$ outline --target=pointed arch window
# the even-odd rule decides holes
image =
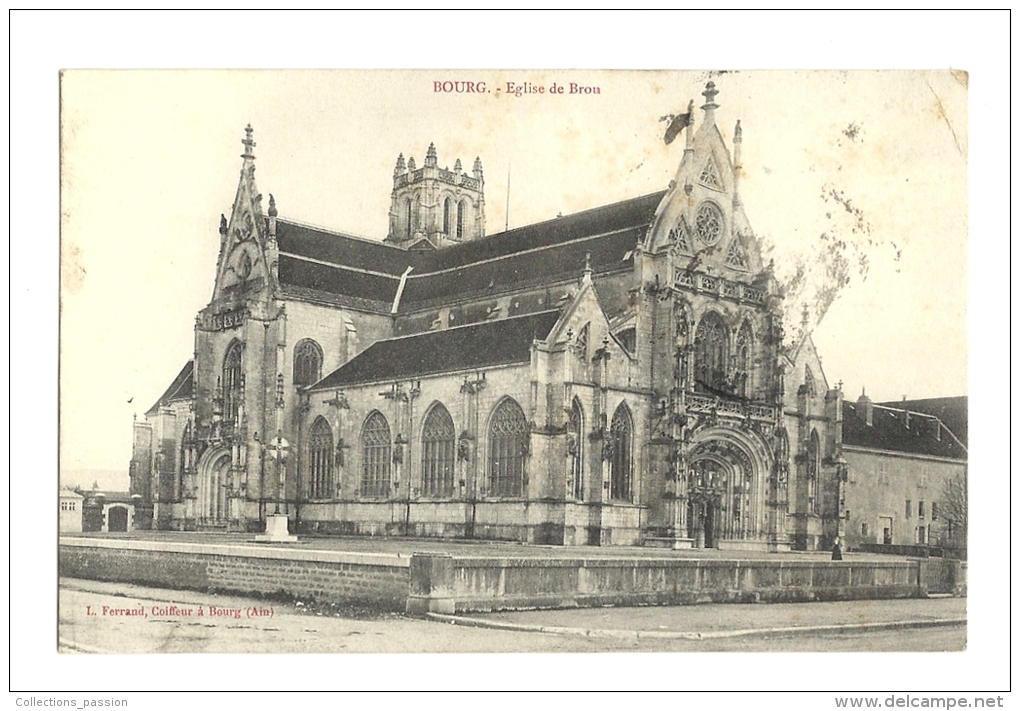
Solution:
[[[443,223],[443,233],[449,236],[451,228],[453,202],[451,198],[447,197],[444,202]]]
[[[313,340],[306,339],[299,342],[295,348],[293,370],[293,379],[295,386],[308,386],[318,381],[321,377],[322,353],[321,347]]]
[[[361,496],[368,498],[386,498],[390,492],[391,440],[390,428],[384,415],[378,411],[374,411],[367,419],[363,428],[361,441],[362,449],[362,463]]]
[[[584,437],[583,412],[579,401],[575,398],[572,404],[569,416],[567,433],[568,441],[568,454],[570,458],[570,471],[568,483],[568,494],[570,498],[580,501],[584,499]]]
[[[815,380],[810,366],[805,365],[805,370],[804,387],[805,393],[809,396],[814,396],[816,392]]]
[[[310,429],[309,438],[308,477],[310,498],[315,499],[330,498],[333,494],[333,473],[334,455],[333,438],[331,428],[326,419],[320,416],[315,421]]]
[[[807,452],[807,485],[808,511],[814,514],[818,513],[820,505],[818,493],[818,478],[820,467],[820,445],[817,430],[812,430],[809,440]]]
[[[466,219],[467,206],[464,201],[460,201],[457,206],[456,225],[456,238],[459,240],[463,239]]]
[[[429,412],[424,422],[422,438],[422,458],[423,488],[425,496],[440,497],[451,497],[454,493],[455,445],[456,433],[452,418],[448,410],[441,404],[436,404]]]
[[[611,447],[610,460],[610,493],[611,499],[623,501],[632,501],[633,493],[632,489],[633,471],[632,450],[633,432],[631,415],[626,405],[622,404],[617,408],[612,420],[609,434]]]
[[[728,331],[719,314],[711,311],[703,316],[698,325],[695,342],[695,374],[696,384],[700,390],[727,390],[726,370],[728,359]]]
[[[405,199],[405,229],[406,235],[409,239],[413,235],[412,226],[413,217],[412,210],[412,203],[410,198]]]
[[[753,390],[751,379],[751,375],[754,353],[753,333],[749,322],[744,320],[738,333],[736,346],[737,392],[744,397],[749,397]]]
[[[498,405],[491,418],[489,428],[489,495],[497,497],[517,497],[522,495],[524,490],[524,473],[528,442],[528,426],[524,412],[516,401],[507,397]]]
[[[234,422],[237,418],[241,403],[242,381],[242,344],[235,339],[228,348],[224,357],[221,381],[223,404],[223,417],[225,422]]]

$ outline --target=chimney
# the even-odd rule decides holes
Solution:
[[[873,408],[872,401],[866,395],[863,388],[861,395],[857,401],[857,413],[865,422],[867,426],[873,426]]]

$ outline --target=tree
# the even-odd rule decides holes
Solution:
[[[951,547],[965,549],[967,544],[968,504],[967,479],[965,473],[946,480],[943,486],[939,506],[939,518],[942,524],[942,540],[943,544]]]

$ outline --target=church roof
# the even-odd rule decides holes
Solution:
[[[314,296],[304,290],[322,293],[325,301],[337,296],[391,304],[407,267],[412,267],[400,304],[406,307],[475,292],[497,292],[531,283],[546,283],[578,276],[584,267],[585,255],[590,252],[593,271],[600,274],[632,265],[630,252],[642,237],[665,193],[658,192],[468,241],[433,251],[410,251],[385,244],[279,220],[276,227],[280,249],[280,282],[285,292],[304,299]]]
[[[546,338],[559,318],[561,312],[552,310],[521,316],[502,319],[375,342],[363,352],[312,386],[311,390],[322,390],[364,383],[411,378],[469,369],[530,362],[532,341]]]
[[[935,413],[927,413],[920,409],[908,408],[909,417],[905,417],[903,403],[896,403],[898,407],[885,404],[873,404],[872,425],[867,425],[861,403],[844,402],[842,433],[843,445],[966,460],[968,451],[952,435],[956,435],[962,442],[967,441],[953,430],[951,435],[940,426],[936,416],[948,427],[948,423]],[[939,399],[956,402],[952,409],[966,420],[966,397]]]
[[[178,374],[164,393],[149,409],[145,414],[148,416],[156,414],[160,408],[175,400],[187,399],[191,399],[193,392],[194,382],[193,378],[194,366],[193,360],[189,360]]]

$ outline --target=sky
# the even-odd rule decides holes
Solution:
[[[487,687],[496,667],[502,682],[527,688],[604,687],[753,689],[902,688],[907,678],[937,689],[1007,687],[1009,651],[1000,612],[1009,606],[1009,566],[1003,565],[1012,503],[1000,482],[1008,473],[1009,286],[1009,15],[989,13],[880,13],[629,12],[618,14],[230,13],[13,13],[11,18],[10,331],[19,347],[10,349],[10,531],[20,535],[10,548],[12,577],[39,584],[11,586],[11,637],[20,652],[11,661],[12,683],[24,688],[151,688],[152,659],[120,656],[115,665],[83,655],[55,655],[51,635],[37,634],[56,609],[55,506],[58,436],[62,467],[127,469],[132,414],[145,412],[191,355],[193,316],[211,297],[219,214],[228,211],[236,189],[244,125],[254,124],[260,191],[276,195],[282,216],[379,237],[385,229],[391,171],[398,152],[421,159],[430,140],[436,142],[441,165],[481,155],[486,171],[490,231],[505,220],[506,172],[512,171],[510,226],[664,188],[679,162],[679,145],[663,146],[661,117],[698,100],[706,72],[598,82],[609,92],[555,105],[530,97],[499,99],[499,111],[480,112],[476,97],[436,97],[412,80],[401,93],[374,83],[343,82],[281,74],[151,74],[144,69],[375,67],[590,68],[718,68],[743,70],[718,76],[719,123],[728,141],[737,117],[744,127],[744,203],[754,230],[791,254],[827,225],[820,190],[830,178],[866,213],[875,239],[903,245],[899,263],[877,248],[867,280],[844,291],[814,334],[830,384],[842,378],[848,398],[865,386],[873,399],[969,394],[973,518],[966,654],[686,656],[680,666],[672,655],[613,655],[614,674],[592,675],[589,660],[508,655],[497,660],[461,656],[452,682],[448,655],[387,664],[376,657],[335,659],[222,657],[216,664],[169,667],[188,688],[217,689],[238,679],[254,687],[286,687],[291,679],[392,688]],[[746,70],[926,70],[910,77],[774,75],[766,81]],[[74,101],[59,88],[59,69],[135,69],[78,84]],[[817,695],[755,697],[762,708],[808,708]],[[539,81],[540,72],[485,72],[485,80]],[[939,70],[968,70],[965,98],[958,80]],[[862,142],[845,141],[848,122],[860,125]],[[60,131],[61,101],[74,118]],[[60,138],[74,163],[60,161]]]
[[[62,469],[125,469],[130,455],[131,416],[144,414],[192,354],[194,316],[210,299],[217,253],[219,214],[229,212],[237,185],[244,126],[253,125],[259,190],[275,196],[281,216],[375,239],[386,236],[393,166],[399,152],[422,163],[428,143],[435,142],[441,167],[481,157],[485,171],[487,229],[490,233],[667,188],[683,155],[683,139],[664,144],[662,116],[702,102],[706,80],[717,84],[717,123],[729,144],[738,118],[743,126],[742,198],[754,231],[770,244],[780,277],[789,273],[798,255],[810,255],[826,229],[859,242],[870,258],[867,277],[857,274],[813,332],[830,386],[841,380],[849,397],[864,389],[877,401],[967,394],[967,76],[949,71],[639,72],[508,70],[438,71],[66,71],[62,76],[61,443]],[[871,244],[850,232],[845,212],[822,198],[833,187],[849,198],[870,225]],[[436,82],[484,83],[485,93],[436,92]],[[510,83],[547,90],[517,97],[505,91]],[[597,87],[598,94],[569,94],[571,85]],[[801,304],[787,303],[796,324]],[[554,83],[566,88],[564,95],[547,92]]]

